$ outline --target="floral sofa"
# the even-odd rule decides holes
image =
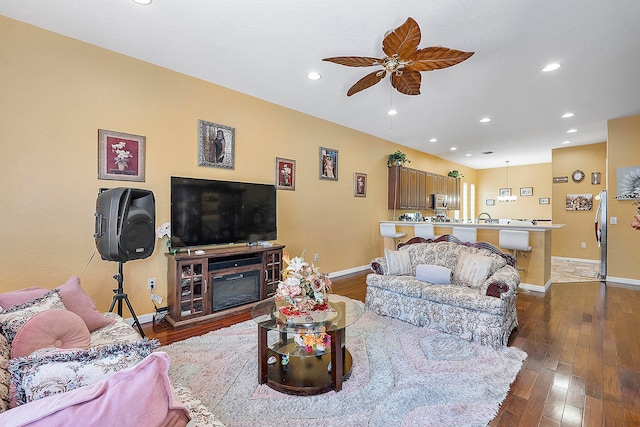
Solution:
[[[165,352],[157,351],[158,341],[144,339],[121,317],[113,313],[98,313],[93,302],[82,289],[78,277],[73,277],[63,285],[51,291],[43,288],[29,288],[0,295],[0,426],[64,426],[69,425],[134,426],[219,426],[211,414],[184,387],[172,388],[168,378],[169,360]]]
[[[506,345],[513,329],[518,325],[516,307],[516,290],[520,282],[519,274],[514,267],[515,259],[509,254],[503,253],[488,243],[462,243],[453,236],[445,235],[435,240],[415,238],[400,247],[398,251],[385,250],[385,257],[375,258],[371,263],[372,273],[367,276],[366,307],[378,314],[389,316],[420,326],[425,326],[472,341],[495,347]]]

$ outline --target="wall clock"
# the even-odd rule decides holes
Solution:
[[[584,178],[585,177],[585,173],[584,172],[580,170],[577,170],[572,173],[572,180],[577,183],[581,182]]]

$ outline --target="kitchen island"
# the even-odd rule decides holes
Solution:
[[[433,222],[435,237],[446,234],[453,234],[453,227],[477,228],[477,241],[485,241],[499,248],[499,230],[520,230],[529,231],[529,244],[532,248],[530,252],[519,251],[518,258],[518,266],[521,279],[521,288],[537,292],[545,292],[551,284],[551,248],[552,230],[564,227],[564,224],[524,225],[514,225],[493,223],[467,223],[445,222]],[[408,235],[398,240],[403,242],[415,236],[414,225],[419,224],[425,224],[425,222],[413,221],[380,221],[395,224],[397,231],[406,233]],[[384,239],[384,248],[393,249],[393,239]],[[506,249],[502,251],[513,253]]]

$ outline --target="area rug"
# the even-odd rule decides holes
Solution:
[[[315,426],[486,426],[494,417],[528,354],[515,347],[493,348],[471,343],[453,336],[414,326],[398,320],[365,312],[361,318],[346,330],[346,344],[353,357],[352,373],[340,392],[331,391],[317,396],[293,396],[280,393],[257,383],[257,324],[251,320],[223,329],[161,347],[170,356],[171,364],[169,375],[172,383],[189,388],[224,426],[281,426],[292,427]]]

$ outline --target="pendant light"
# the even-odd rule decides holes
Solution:
[[[499,195],[497,198],[499,202],[512,202],[516,201],[517,197],[516,196],[511,194],[511,189],[509,186],[509,181],[508,168],[509,162],[507,159],[506,164],[506,188],[500,190]]]

